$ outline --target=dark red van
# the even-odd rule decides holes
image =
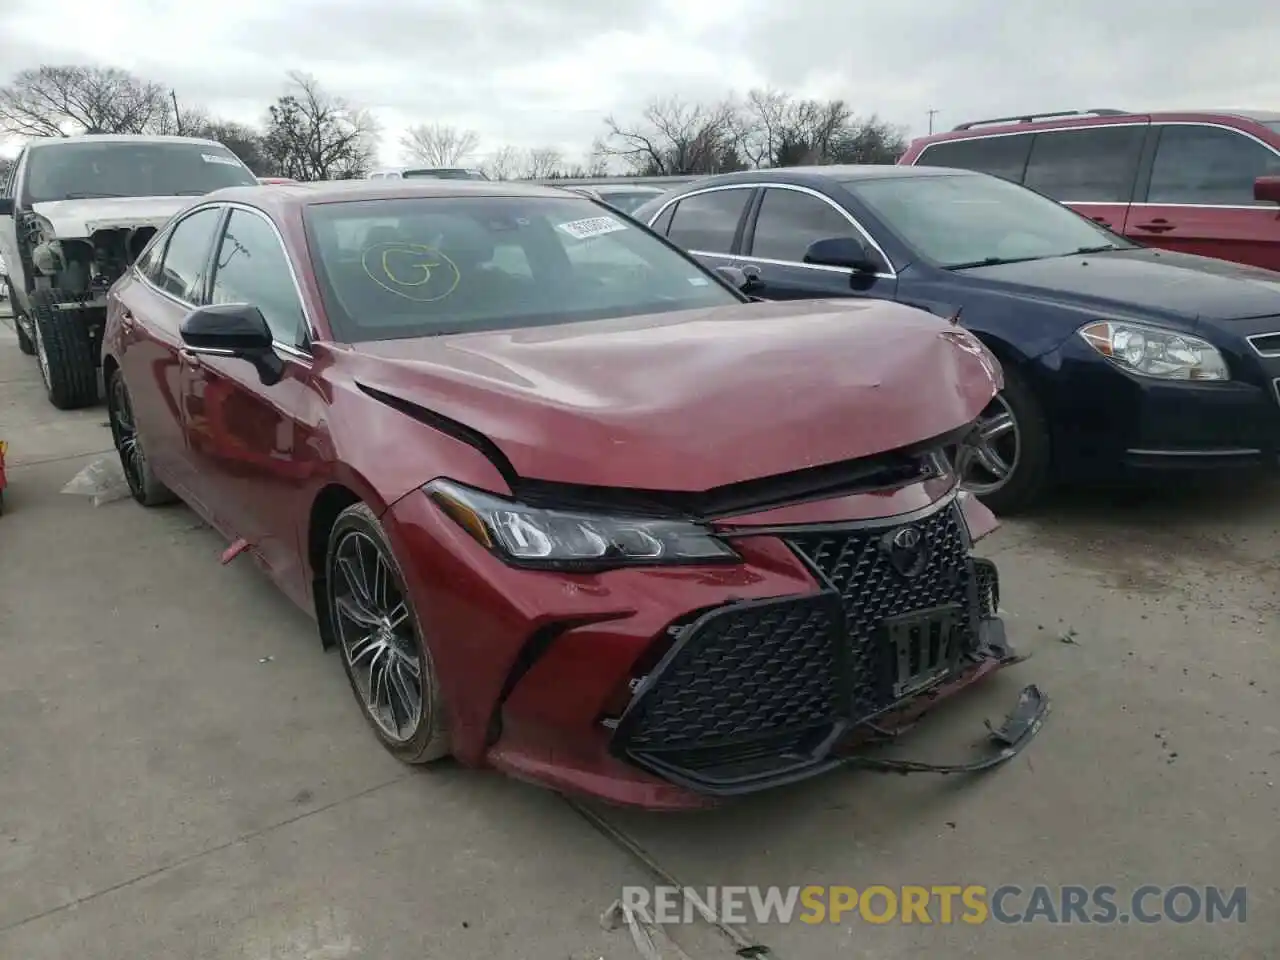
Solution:
[[[1114,230],[1144,244],[1280,270],[1280,112],[1241,111],[1134,113],[1111,108],[997,118],[961,124],[952,131],[915,140],[898,163],[965,168],[1005,177],[1056,199]]]

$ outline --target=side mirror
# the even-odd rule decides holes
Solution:
[[[0,216],[13,216],[14,212],[14,199],[10,197],[0,197]]]
[[[1280,176],[1263,176],[1256,179],[1254,185],[1254,199],[1261,202],[1271,202],[1280,203]]]
[[[868,249],[858,240],[852,237],[834,237],[815,241],[807,248],[804,258],[805,263],[816,265],[848,268],[859,272],[876,273],[879,267]]]
[[[730,266],[717,266],[715,271],[721,278],[735,288],[741,291],[745,291],[748,287],[752,285],[752,281],[741,268]]]
[[[258,308],[249,304],[219,304],[199,307],[187,315],[181,323],[180,332],[185,348],[196,354],[238,358],[251,363],[257,371],[262,382],[268,386],[280,381],[285,366],[273,348],[274,339],[264,316]]]

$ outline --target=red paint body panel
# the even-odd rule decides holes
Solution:
[[[580,575],[518,569],[482,548],[419,489],[438,477],[508,496],[513,492],[499,467],[477,448],[369,395],[361,383],[463,424],[497,444],[522,478],[662,491],[697,491],[865,456],[920,442],[962,426],[977,416],[999,386],[999,370],[943,321],[892,303],[747,304],[722,310],[351,346],[333,343],[308,258],[300,210],[309,186],[265,186],[237,192],[236,203],[261,203],[283,235],[316,336],[307,355],[286,354],[283,379],[265,387],[248,363],[233,358],[183,355],[177,329],[188,308],[131,273],[112,290],[103,358],[125,372],[143,442],[161,478],[230,540],[242,539],[283,591],[314,615],[311,512],[318,499],[337,486],[378,513],[399,562],[438,674],[455,754],[465,764],[488,764],[556,788],[582,790],[614,802],[672,810],[706,805],[706,799],[613,757],[602,719],[638,670],[648,669],[669,645],[671,623],[736,600],[812,596],[820,586],[790,548],[767,534],[735,542],[743,562],[730,565],[634,568]],[[951,493],[949,482],[937,479],[889,491],[838,497],[736,517],[734,525],[803,524],[890,518],[934,504]],[[967,500],[964,513],[975,537],[995,526],[990,514]],[[549,643],[526,663],[530,641],[545,630]],[[465,190],[453,184],[423,182],[422,192]]]
[[[993,392],[993,380],[979,357],[954,347],[950,325],[921,311],[881,301],[756,303],[729,308],[521,330],[362,344],[351,351],[351,377],[392,395],[414,401],[477,430],[499,446],[521,476],[569,483],[673,491],[695,491],[881,453],[951,431],[969,422]]]

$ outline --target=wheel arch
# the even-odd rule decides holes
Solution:
[[[344,510],[355,504],[368,501],[347,483],[332,480],[318,491],[310,507],[306,536],[306,555],[314,606],[322,647],[327,650],[335,644],[329,615],[326,568],[329,537],[335,523]]]

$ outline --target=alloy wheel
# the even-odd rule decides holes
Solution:
[[[130,396],[122,374],[117,372],[112,379],[108,401],[108,414],[114,442],[120,457],[121,465],[131,492],[137,499],[143,495],[145,488],[145,464],[144,453],[139,440]]]
[[[336,635],[353,682],[368,715],[386,738],[398,744],[413,738],[423,717],[423,667],[422,646],[402,588],[380,545],[366,533],[354,529],[344,534],[336,546],[330,578]]]
[[[955,456],[955,467],[964,488],[978,496],[990,494],[1002,488],[1015,473],[1019,465],[1021,450],[1021,434],[1019,425],[1011,407],[1001,394],[997,394],[976,421],[975,429],[966,442],[957,449]]]

